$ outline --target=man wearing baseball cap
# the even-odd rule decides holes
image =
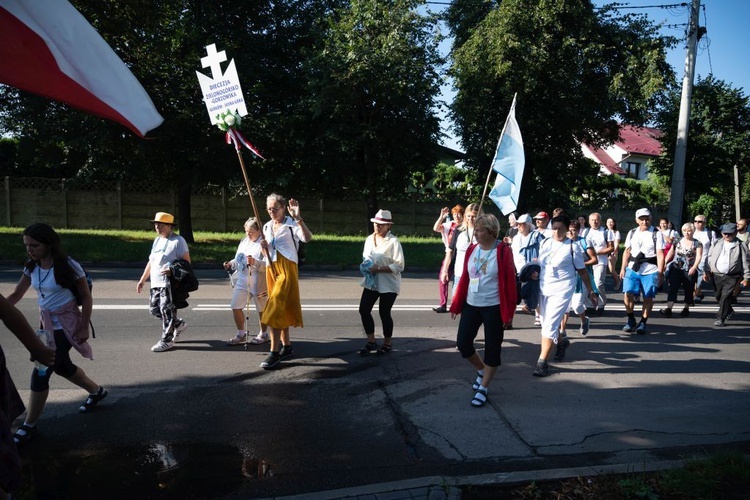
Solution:
[[[535,326],[541,326],[541,320],[539,316],[540,283],[539,279],[540,265],[538,259],[540,244],[545,238],[541,232],[532,230],[532,220],[529,214],[522,214],[517,220],[519,231],[513,239],[511,245],[518,280],[521,284],[521,297],[525,304],[524,311],[535,314]]]
[[[636,221],[639,226],[628,232],[625,242],[620,276],[623,281],[624,303],[628,319],[623,331],[629,333],[645,334],[647,321],[653,306],[653,301],[658,287],[663,280],[664,264],[664,239],[660,231],[656,230],[651,224],[651,214],[649,208],[641,208],[636,211]],[[642,316],[637,326],[634,313],[635,297],[638,293],[643,295]]]
[[[534,222],[536,226],[536,230],[540,232],[546,239],[552,236],[552,231],[549,227],[550,218],[547,212],[543,211],[539,211],[533,218]]]
[[[732,299],[739,291],[739,285],[747,286],[750,281],[750,252],[747,245],[736,238],[737,228],[736,223],[726,223],[721,228],[722,238],[717,240],[710,246],[704,279],[713,278],[716,298],[719,304],[719,308],[714,326],[721,327],[725,326],[726,320],[730,318],[734,312],[731,305]]]

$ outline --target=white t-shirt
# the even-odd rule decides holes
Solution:
[[[525,236],[518,232],[511,242],[511,248],[514,261],[515,267],[517,271],[521,269],[526,263],[525,257],[521,251],[521,249],[527,247],[530,239],[533,232],[529,232],[529,234]]]
[[[149,261],[151,265],[150,270],[150,288],[162,288],[167,286],[169,282],[167,276],[161,274],[164,266],[170,264],[176,260],[181,258],[189,251],[187,243],[181,236],[171,233],[167,239],[157,235],[152,245]]]
[[[598,259],[598,265],[607,265],[608,254],[599,254],[598,252],[608,247],[608,243],[612,241],[609,237],[609,231],[603,227],[599,227],[599,229],[587,228],[584,232],[583,237],[586,238],[588,245],[594,249]]]
[[[618,251],[618,247],[621,240],[621,235],[619,230],[608,230],[608,239],[614,243],[614,251]]]
[[[455,226],[455,221],[448,221],[441,224],[441,237],[443,241],[446,251],[449,247],[450,243],[450,238],[452,230]]]
[[[54,311],[59,309],[71,301],[75,300],[75,296],[71,290],[60,285],[56,281],[54,273],[54,266],[48,269],[43,269],[38,265],[30,272],[24,268],[23,274],[29,277],[31,281],[31,285],[38,294],[38,304],[41,309],[46,309],[50,311]],[[79,263],[68,256],[68,262],[73,270],[76,281],[86,275]],[[51,317],[54,329],[62,329],[56,315],[52,314]]]
[[[473,234],[473,230],[466,229],[458,234],[456,241],[456,259],[454,267],[454,282],[457,283],[462,275],[466,251],[469,247],[471,243],[469,237],[469,231]]]
[[[630,248],[630,254],[633,259],[642,251],[646,258],[656,257],[657,249],[664,249],[664,242],[663,235],[652,226],[646,231],[641,231],[639,227],[629,232],[624,243],[625,249]],[[649,263],[642,263],[637,273],[641,275],[646,275],[658,272],[658,265]],[[627,264],[628,268],[633,269],[634,263],[632,261]]]
[[[543,241],[540,245],[539,261],[541,265],[540,286],[542,294],[546,296],[573,294],[577,275],[577,269],[584,269],[584,251],[579,242],[573,242],[568,238],[561,242],[551,238]]]
[[[257,287],[259,278],[265,284],[265,263],[260,243],[263,239],[259,237],[255,242],[251,240],[246,236],[242,240],[238,246],[234,259],[230,262],[232,271],[236,271],[236,279],[235,288],[244,290],[248,290],[255,295],[257,294]],[[255,263],[252,267],[247,265],[247,256],[251,256],[255,259]],[[250,275],[248,281],[248,274]]]
[[[467,303],[475,307],[485,307],[498,305],[500,301],[498,285],[497,248],[496,246],[489,250],[483,250],[477,245],[474,249],[469,257],[468,268],[470,283],[467,295]],[[478,286],[472,286],[471,279],[478,278]]]
[[[702,262],[699,265],[699,270],[704,269],[704,265],[708,258],[708,252],[711,245],[715,239],[714,231],[707,229],[706,230],[700,231],[696,230],[693,235],[694,239],[700,241],[703,246]]]

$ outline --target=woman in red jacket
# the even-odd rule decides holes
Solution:
[[[476,392],[470,404],[475,407],[481,407],[487,402],[489,385],[501,361],[501,351],[504,334],[503,325],[512,321],[516,306],[516,272],[510,247],[498,239],[500,226],[497,218],[492,214],[478,216],[475,223],[475,237],[478,242],[467,249],[463,271],[450,310],[452,319],[461,314],[457,335],[457,345],[461,355],[477,369],[477,378],[472,387]],[[485,345],[484,361],[474,349],[474,341],[481,325],[484,325]]]

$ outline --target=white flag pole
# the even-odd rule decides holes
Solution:
[[[497,145],[495,152],[496,153],[501,143],[504,136],[509,119],[515,107],[516,103],[516,99],[517,93],[515,93],[513,99],[509,112],[507,116],[499,139]],[[484,186],[483,193],[480,199],[479,212],[480,214],[484,200],[487,195],[487,191],[491,175],[494,170],[491,163],[488,173],[485,185]],[[493,162],[494,160],[494,153],[493,155]]]

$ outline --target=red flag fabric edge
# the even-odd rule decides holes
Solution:
[[[19,2],[12,0],[0,0],[0,82],[37,94],[61,101],[87,112],[122,124],[141,137],[163,122],[147,93],[127,67],[83,17],[67,2],[58,0],[48,1]]]

